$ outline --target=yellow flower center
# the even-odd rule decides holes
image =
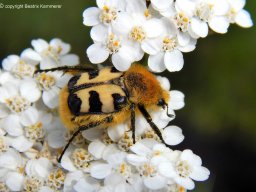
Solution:
[[[182,32],[186,32],[188,30],[188,26],[190,22],[190,20],[184,13],[180,12],[181,13],[177,13],[175,17],[174,18],[174,19],[176,23],[176,25],[180,31],[181,30]]]
[[[121,42],[119,38],[115,35],[114,34],[110,34],[108,37],[106,44],[106,46],[107,50],[111,53],[109,54],[117,53],[121,47]]]
[[[108,24],[115,20],[117,17],[117,12],[116,8],[112,8],[105,5],[101,11],[100,18],[101,22],[106,23],[104,24]]]
[[[12,110],[14,112],[19,113],[27,109],[31,104],[29,101],[22,97],[18,95],[16,96],[15,96],[11,98],[6,99],[6,104],[10,110]]]
[[[129,35],[129,37],[135,41],[140,42],[142,42],[146,37],[146,33],[142,27],[140,26],[136,26],[134,27],[133,27]]]
[[[45,90],[49,90],[54,86],[56,82],[55,78],[51,75],[44,72],[42,73],[41,73],[36,77],[38,78],[36,78],[38,82],[41,89]]]

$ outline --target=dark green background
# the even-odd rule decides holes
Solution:
[[[171,80],[172,88],[185,92],[186,107],[177,113],[177,117],[174,123],[183,129],[186,139],[178,148],[181,149],[190,148],[202,157],[205,166],[209,167],[212,173],[209,181],[197,185],[196,191],[214,191],[218,192],[237,191],[246,191],[254,182],[256,167],[256,85],[256,63],[255,59],[256,53],[256,28],[245,29],[232,25],[226,35],[213,34],[205,39],[200,39],[195,51],[185,55],[185,65],[183,70],[177,73],[163,73]],[[82,24],[82,13],[85,8],[96,4],[94,0],[27,0],[0,0],[4,4],[62,4],[62,9],[22,9],[18,10],[0,9],[0,60],[11,54],[20,54],[23,49],[29,47],[32,39],[37,38],[43,38],[47,40],[57,37],[72,45],[72,52],[79,55],[82,63],[89,63],[84,50],[92,43],[89,34],[90,28]],[[251,0],[247,2],[246,8],[252,14],[252,18],[256,17],[255,9],[256,3]]]

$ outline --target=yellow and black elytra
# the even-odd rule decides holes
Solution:
[[[122,123],[130,119],[133,141],[135,144],[135,119],[136,115],[143,115],[151,127],[163,143],[168,146],[164,141],[160,131],[153,121],[148,112],[148,110],[155,111],[167,107],[167,113],[169,116],[167,103],[169,99],[169,92],[163,89],[155,76],[142,66],[134,63],[126,72],[119,72],[113,67],[107,67],[100,70],[84,68],[82,67],[62,67],[36,71],[39,72],[44,72],[60,70],[69,71],[77,71],[80,73],[73,76],[65,87],[61,91],[59,97],[59,111],[60,117],[66,128],[74,132],[74,133],[63,150],[58,160],[60,162],[64,153],[74,138],[82,131],[95,127],[108,127]]]

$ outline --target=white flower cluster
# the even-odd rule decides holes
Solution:
[[[120,191],[129,192],[152,191],[175,192],[179,190],[193,189],[195,183],[191,180],[201,181],[207,179],[210,172],[202,166],[201,159],[189,150],[179,151],[173,151],[161,143],[157,135],[153,132],[144,118],[136,117],[136,137],[137,143],[133,144],[132,137],[128,122],[104,129],[95,128],[85,131],[74,140],[68,150],[64,155],[61,164],[57,164],[57,158],[71,135],[63,126],[59,119],[57,110],[58,104],[58,94],[61,88],[65,86],[70,78],[71,74],[60,72],[46,72],[35,74],[35,69],[56,67],[64,65],[78,65],[79,58],[75,55],[68,54],[70,46],[59,39],[52,39],[49,44],[41,39],[31,41],[34,49],[25,49],[20,56],[11,55],[2,61],[3,69],[0,74],[0,191],[38,191],[42,192],[59,191]],[[184,94],[173,89],[170,93],[169,112],[174,117],[169,117],[164,109],[157,112],[151,112],[153,120],[161,130],[165,142],[170,145],[176,145],[183,141],[184,137],[180,128],[174,125],[168,126],[169,122],[174,119],[175,111],[184,106]],[[164,89],[169,90],[170,84],[167,78],[158,76],[157,78]]]
[[[148,60],[148,66],[154,72],[162,72],[167,69],[172,72],[181,70],[184,64],[183,53],[194,51],[196,45],[197,39],[206,37],[209,33],[209,27],[212,31],[222,34],[227,33],[229,25],[235,23],[242,27],[251,27],[253,24],[250,15],[244,8],[246,0],[151,0],[96,0],[97,7],[90,7],[83,12],[84,25],[92,27],[90,35],[94,42],[87,50],[87,55],[92,63],[97,64],[104,62],[111,54],[111,59],[113,64],[118,70],[123,71],[127,70],[133,62],[139,61],[143,58],[145,53],[149,55]]]

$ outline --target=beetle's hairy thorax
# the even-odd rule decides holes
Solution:
[[[158,100],[162,95],[162,89],[159,83],[153,74],[152,74],[145,69],[140,66],[134,65],[134,66],[124,74],[124,80],[127,91],[129,94],[129,99],[132,103],[139,104],[148,105],[152,105],[156,104]]]

